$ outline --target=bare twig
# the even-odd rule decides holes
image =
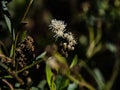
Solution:
[[[17,74],[22,72],[28,69],[29,69],[39,63],[43,61],[44,60],[39,60],[41,61],[37,61],[23,68],[17,72]]]
[[[16,73],[11,71],[9,67],[2,62],[0,62],[0,66],[6,70],[7,73],[8,71],[8,75],[9,74],[14,78],[20,83],[23,85],[24,83],[22,79],[18,77]],[[8,57],[4,56],[5,55],[0,54],[0,58],[6,58],[12,60]]]
[[[2,80],[9,88],[9,90],[14,90],[14,89],[11,83],[9,83],[6,79],[2,79]]]
[[[24,85],[24,84],[23,80],[19,77],[18,76],[15,72],[10,72],[8,69],[8,73],[14,78],[22,85]]]
[[[24,23],[25,18],[28,13],[29,10],[33,2],[33,0],[30,0],[27,8],[22,18],[21,23]]]

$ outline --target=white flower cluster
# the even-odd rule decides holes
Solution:
[[[65,22],[59,20],[53,19],[51,22],[51,24],[49,26],[52,31],[53,32],[57,35],[53,35],[57,38],[60,37],[63,37],[66,26],[67,25],[63,23]]]
[[[59,38],[57,37],[61,37],[67,41],[65,43],[64,41],[61,45],[63,46],[64,51],[69,50],[74,50],[75,43],[76,44],[77,44],[75,39],[74,38],[72,33],[70,32],[65,32],[66,30],[66,23],[65,25],[64,21],[53,19],[51,22],[50,26],[49,24],[49,29],[53,30],[51,31],[55,33],[54,37]]]
[[[68,50],[74,50],[75,43],[76,44],[77,44],[74,38],[72,33],[70,32],[66,33],[64,33],[64,37],[68,42],[69,43],[64,42],[63,44],[65,50],[66,49],[68,48]]]

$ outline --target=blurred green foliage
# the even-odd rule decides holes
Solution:
[[[63,90],[120,90],[119,82],[120,83],[120,39],[120,0],[10,0],[1,0],[0,3],[0,89],[3,90]],[[53,33],[49,29],[49,24],[52,19],[63,20],[67,25],[67,29],[72,32],[75,36],[77,41],[77,45],[75,46],[75,50],[71,52],[68,52],[68,57],[64,57],[64,56],[60,50],[59,45],[61,39],[57,41],[54,37]],[[27,36],[31,36],[34,40],[35,54],[35,58],[28,58],[34,62],[28,64],[24,67],[20,69],[18,63],[20,62],[16,60],[16,49],[19,44],[24,42],[24,40]],[[58,49],[54,51],[53,44],[56,44]],[[28,74],[26,76],[25,74],[28,70]],[[49,50],[47,47],[50,45]],[[49,58],[52,57],[52,59]]]

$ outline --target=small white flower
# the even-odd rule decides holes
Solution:
[[[68,37],[68,33],[64,33],[64,38],[67,38]]]
[[[64,34],[64,38],[66,38],[71,45],[75,45],[76,43],[75,39],[74,38],[72,33],[70,32]]]
[[[74,47],[72,45],[71,50],[74,50]]]
[[[68,50],[71,50],[71,45],[68,44],[67,48],[68,46]]]
[[[63,37],[64,33],[65,32],[58,30],[60,31],[53,32],[57,34],[54,35],[54,37],[58,38],[59,37]]]
[[[62,37],[64,33],[66,27],[66,23],[65,25],[64,22],[60,20],[53,19],[51,22],[50,26],[49,24],[49,29],[51,29],[53,33],[54,32],[56,35],[53,36],[58,37]]]
[[[63,46],[66,51],[67,45],[68,44],[64,42],[63,45]]]
[[[49,24],[50,29],[52,29],[54,33],[55,30],[55,32],[61,30],[59,31],[64,31],[66,27],[66,23],[65,25],[64,22],[60,20],[53,19],[51,22],[50,26]]]
[[[68,32],[68,38],[67,36],[68,41],[73,41],[74,39],[73,34],[70,32]]]
[[[73,42],[69,42],[69,45],[73,46],[75,44]]]

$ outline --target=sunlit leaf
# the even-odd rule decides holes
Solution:
[[[12,57],[14,52],[14,46],[13,44],[10,50],[10,57]]]
[[[46,72],[47,82],[49,86],[50,90],[56,90],[56,86],[54,82],[54,77],[50,67],[47,65],[46,66]]]
[[[67,65],[66,59],[61,55],[59,53],[55,53],[54,55],[57,59],[58,61],[66,65]]]

